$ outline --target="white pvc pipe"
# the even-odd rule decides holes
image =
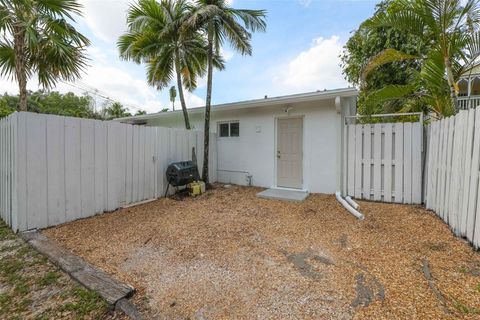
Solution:
[[[335,194],[338,201],[353,215],[359,219],[362,220],[364,219],[364,215],[359,212],[351,206],[350,205],[348,202],[341,197],[341,193],[340,192],[336,192]]]
[[[359,206],[359,204],[354,201],[350,196],[346,196],[345,199],[354,209],[358,210]]]

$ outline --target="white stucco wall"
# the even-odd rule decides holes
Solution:
[[[263,187],[272,187],[276,185],[276,119],[288,115],[284,111],[285,106],[276,106],[235,110],[213,110],[211,121],[211,130],[217,132],[218,122],[229,121],[240,121],[240,137],[217,138],[218,158],[218,182],[241,184],[246,185],[246,171],[252,176],[252,185]],[[303,181],[304,189],[317,193],[333,193],[340,189],[341,177],[342,119],[340,114],[336,112],[334,99],[320,101],[289,104],[293,108],[288,116],[302,116],[304,120],[303,127]],[[153,119],[148,120],[148,126],[183,127],[183,119],[181,114],[172,114],[172,116]],[[203,114],[191,114],[191,122],[195,129],[203,130]],[[347,106],[352,104],[352,97],[342,101]]]

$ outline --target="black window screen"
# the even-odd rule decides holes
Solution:
[[[233,137],[239,137],[239,123],[237,122],[232,122],[234,123],[230,123],[230,136]]]
[[[229,123],[222,123],[220,124],[219,125],[219,136],[222,137],[228,137],[229,135]]]

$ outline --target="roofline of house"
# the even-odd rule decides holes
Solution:
[[[212,111],[218,112],[219,111],[235,110],[271,106],[281,104],[296,103],[300,102],[317,101],[336,98],[337,97],[354,97],[358,96],[358,92],[356,88],[350,88],[345,88],[330,90],[312,92],[288,95],[268,98],[242,101],[216,105],[212,105]],[[181,114],[182,110],[174,110],[176,111],[160,112],[151,114],[127,117],[115,119],[116,121],[125,122],[140,120],[146,120],[156,118],[172,116],[176,114]],[[202,107],[190,108],[188,110],[189,114],[202,113],[206,107]]]

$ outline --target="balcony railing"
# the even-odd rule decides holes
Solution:
[[[458,109],[463,110],[467,110],[471,108],[476,108],[474,107],[480,106],[480,96],[478,95],[476,96],[458,97]]]

